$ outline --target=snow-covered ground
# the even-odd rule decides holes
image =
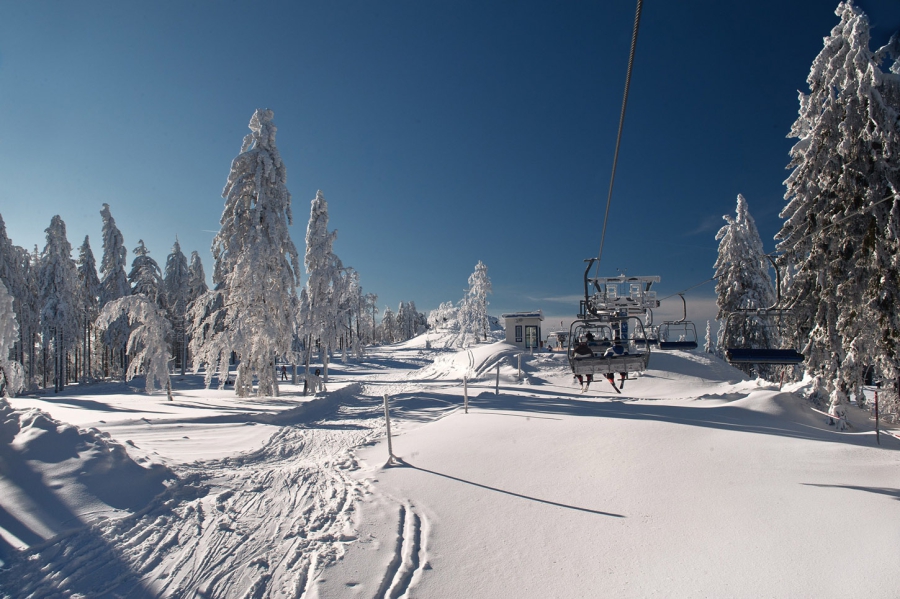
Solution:
[[[838,432],[790,390],[750,379],[710,355],[686,352],[654,353],[648,370],[617,395],[604,380],[582,395],[560,354],[523,355],[520,380],[516,349],[501,342],[459,351],[446,348],[440,338],[419,339],[375,350],[358,363],[332,365],[328,391],[309,398],[287,383],[278,398],[240,400],[230,391],[204,390],[199,376],[176,377],[172,403],[163,394],[146,396],[139,381],[68,387],[64,393],[10,399],[0,412],[0,595],[12,597],[654,597],[882,597],[895,595],[900,547],[900,439],[883,433],[879,447],[867,413],[851,407],[849,432]],[[382,395],[390,397],[395,461],[388,460]],[[469,411],[463,411],[464,377],[468,378]]]

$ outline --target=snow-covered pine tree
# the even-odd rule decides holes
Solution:
[[[99,303],[101,308],[111,301],[132,294],[126,273],[127,250],[124,245],[124,239],[111,214],[109,205],[104,203],[100,212],[102,220],[103,254],[100,266],[101,290]],[[125,347],[129,333],[127,323],[122,319],[106,328],[103,338],[106,348],[104,355],[104,375],[109,376],[114,371],[125,368]]]
[[[730,313],[740,310],[765,308],[774,304],[776,299],[769,270],[769,266],[757,228],[743,196],[739,194],[737,198],[736,214],[723,216],[727,223],[718,232],[715,239],[719,241],[718,257],[714,266],[715,271],[718,314],[716,318],[724,322]],[[718,348],[754,348],[777,347],[779,341],[770,322],[763,318],[752,314],[737,314],[729,321],[729,326],[720,328],[717,343]],[[762,376],[770,373],[768,368],[758,368],[756,372]],[[749,374],[753,373],[753,366],[747,365],[740,368]]]
[[[487,313],[487,294],[491,293],[491,283],[487,273],[487,268],[480,260],[468,280],[469,286],[459,307],[459,319],[461,330],[460,343],[463,344],[468,334],[474,335],[476,342],[480,339],[486,340],[488,335],[490,326]]]
[[[408,302],[401,301],[396,312],[397,334],[397,341],[404,341],[412,338],[412,325],[413,319]]]
[[[328,207],[322,191],[317,191],[316,197],[311,201],[310,215],[306,235],[305,264],[308,278],[299,305],[297,320],[301,336],[305,339],[306,352],[304,361],[307,375],[313,346],[318,343],[326,380],[327,381],[329,355],[337,341],[337,322],[341,300],[343,265],[332,250],[337,231],[328,232]]]
[[[130,330],[127,346],[127,351],[130,359],[126,374],[126,380],[131,380],[142,373],[146,376],[145,389],[149,395],[155,391],[155,383],[167,391],[168,397],[172,400],[168,367],[169,359],[169,348],[166,340],[171,331],[171,327],[163,311],[152,298],[143,294],[120,298],[106,304],[101,311],[96,321],[96,326],[102,330],[122,319],[126,321]]]
[[[138,245],[133,251],[135,255],[131,271],[127,277],[132,287],[132,295],[140,294],[147,297],[159,306],[163,308],[165,299],[161,269],[156,261],[149,256],[150,252],[141,238]]]
[[[887,61],[893,61],[888,72],[875,71],[880,78],[880,85],[873,89],[873,111],[880,113],[879,122],[893,123],[895,127],[883,131],[882,158],[877,164],[879,175],[886,179],[892,193],[889,201],[873,206],[877,224],[873,251],[869,257],[874,274],[863,294],[869,325],[874,333],[874,363],[878,371],[889,380],[900,380],[900,311],[896,310],[900,302],[900,199],[898,179],[900,168],[898,141],[898,133],[900,129],[900,34],[895,34],[888,45],[876,52],[874,63],[879,65]],[[885,223],[884,211],[891,207]]]
[[[191,292],[190,285],[191,273],[186,256],[182,252],[177,237],[170,253],[167,257],[163,283],[165,294],[165,303],[169,319],[172,324],[173,336],[172,350],[176,368],[180,368],[183,376],[186,368],[186,314]]]
[[[299,281],[299,258],[288,229],[292,221],[290,194],[286,186],[286,170],[275,143],[276,130],[272,110],[258,109],[249,123],[250,132],[244,139],[240,154],[234,159],[223,194],[225,201],[220,230],[213,242],[215,298],[196,303],[202,306],[192,309],[193,329],[205,332],[190,339],[195,368],[206,363],[208,385],[216,371],[220,373],[220,387],[225,383],[230,355],[234,352],[240,357],[234,387],[238,396],[246,397],[252,392],[253,376],[258,378],[257,395],[262,396],[278,395],[275,373],[275,358],[290,353],[292,344],[295,289]]]
[[[704,350],[705,353],[712,353],[711,325],[710,320],[707,320],[706,327]]]
[[[381,327],[381,339],[383,343],[392,344],[398,339],[397,322],[395,314],[390,308],[386,306],[383,312]]]
[[[8,291],[4,282],[0,279],[0,397],[13,395],[24,389],[24,371],[21,365],[17,361],[8,359],[12,349],[19,340],[18,324],[14,310],[14,298]]]
[[[780,241],[778,248],[797,269],[787,296],[799,317],[799,329],[808,340],[804,349],[807,372],[819,378],[827,392],[832,410],[854,391],[859,393],[866,368],[877,342],[872,320],[887,322],[884,299],[893,294],[882,286],[885,253],[878,251],[887,230],[892,203],[900,182],[897,175],[897,107],[885,103],[885,76],[880,67],[886,52],[873,53],[869,48],[869,22],[865,14],[851,2],[842,2],[835,11],[841,21],[824,40],[824,47],[813,62],[808,79],[810,94],[800,94],[800,111],[789,136],[798,140],[791,151],[791,174],[785,182],[787,205],[780,215],[786,220],[776,238]],[[865,294],[867,301],[864,306],[858,299]],[[888,301],[892,312],[896,301]]]
[[[372,344],[376,343],[377,317],[378,312],[377,303],[378,298],[377,294],[372,293],[368,293],[362,296],[362,305],[360,315],[362,323],[360,328],[363,340],[367,344]]]
[[[27,359],[29,368],[33,370],[33,336],[39,329],[39,315],[33,282],[33,272],[30,253],[23,248],[13,245],[7,234],[4,221],[0,215],[0,281],[5,284],[9,293],[13,298],[13,309],[17,316],[19,339],[13,346],[14,359],[24,367]]]
[[[76,265],[71,256],[72,248],[67,239],[65,224],[59,215],[55,215],[46,231],[46,245],[41,256],[41,265],[39,275],[41,311],[41,324],[46,346],[52,349],[54,371],[54,385],[56,391],[62,390],[66,383],[68,352],[75,347],[80,338],[82,318],[81,293]]]
[[[194,250],[191,255],[189,270],[189,281],[188,306],[200,297],[207,293],[209,289],[206,282],[205,272],[198,252]]]
[[[39,284],[40,253],[36,244],[32,253],[21,247],[20,260],[20,267],[23,274],[25,285],[23,296],[23,313],[18,313],[19,333],[23,351],[27,356],[26,375],[26,389],[36,388],[39,367],[43,366],[39,357],[39,341],[41,326],[41,310]]]
[[[76,368],[80,373],[82,380],[93,379],[93,367],[95,363],[93,359],[93,323],[99,313],[99,299],[101,291],[101,286],[96,267],[96,262],[90,246],[89,237],[85,236],[84,242],[79,249],[79,257],[77,263],[78,276],[81,292],[83,316],[82,321],[82,330],[81,361],[80,368]]]

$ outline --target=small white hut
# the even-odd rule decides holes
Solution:
[[[544,319],[542,310],[528,312],[520,312],[505,314],[501,314],[505,324],[506,336],[507,342],[526,349],[536,349],[540,347],[541,333],[541,323]]]

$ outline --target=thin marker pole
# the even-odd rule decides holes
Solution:
[[[468,376],[464,377],[464,411],[467,415],[468,411],[468,389],[467,384]]]
[[[499,396],[499,391],[500,369],[500,364],[498,361],[496,368],[495,394],[495,396]]]
[[[521,352],[518,356],[518,372],[517,376],[518,380],[521,380],[522,376],[522,368],[521,364],[522,360],[522,355]]]
[[[384,408],[386,424],[386,428],[388,444],[389,454],[389,462],[392,462],[394,459],[394,455],[392,450],[391,429],[389,409],[388,394],[383,394],[384,404]]]

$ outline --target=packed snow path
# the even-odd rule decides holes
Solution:
[[[360,413],[358,418],[341,418],[313,428],[283,427],[261,450],[248,455],[186,467],[178,472],[180,480],[141,513],[124,519],[101,522],[48,544],[2,574],[2,588],[14,596],[52,596],[60,592],[90,596],[234,596],[236,589],[249,590],[248,596],[303,597],[309,583],[309,575],[342,555],[342,545],[353,540],[350,522],[354,505],[365,489],[345,473],[356,466],[346,449],[366,442],[372,435],[376,417]]]

